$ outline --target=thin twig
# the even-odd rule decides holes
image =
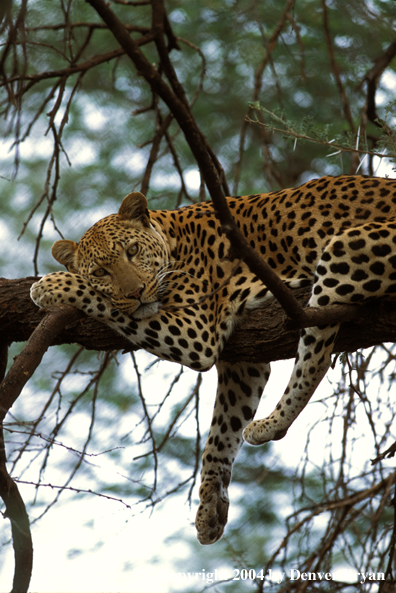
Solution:
[[[88,489],[81,488],[63,485],[59,485],[48,483],[39,483],[22,480],[18,478],[15,478],[14,481],[20,484],[33,485],[31,486],[42,488],[49,488],[53,490],[67,491],[74,492],[79,494],[84,493],[92,495],[114,501],[120,503],[128,509],[132,509],[133,508],[122,499]]]
[[[261,92],[263,75],[268,64],[271,63],[271,53],[275,50],[279,37],[287,19],[287,17],[294,0],[287,0],[286,4],[282,12],[280,19],[268,41],[265,40],[264,32],[258,18],[256,19],[260,29],[266,52],[262,60],[254,73],[254,86],[251,101],[254,102],[258,101]],[[239,151],[239,156],[235,167],[233,193],[236,195],[238,191],[244,151],[248,121],[245,116],[240,130]],[[248,118],[253,111],[250,106],[246,115]]]
[[[326,0],[322,0],[323,20],[325,36],[331,67],[342,102],[344,117],[348,124],[352,133],[355,133],[355,126],[352,115],[349,102],[342,80],[339,67],[335,58],[333,43],[330,30],[327,6],[326,4]]]
[[[316,143],[332,149],[336,149],[336,154],[343,152],[350,152],[365,155],[371,155],[380,158],[389,158],[389,154],[376,152],[352,147],[339,144],[334,142],[321,140],[320,139],[301,134],[291,129],[283,129],[275,127],[269,124],[264,123],[258,120],[254,120],[250,118],[247,118],[248,122],[252,124],[256,124],[274,132],[278,132],[291,137]],[[265,111],[267,110],[261,108]]]
[[[158,462],[156,441],[152,427],[152,421],[149,414],[143,392],[141,380],[141,376],[135,355],[131,353],[133,363],[135,370],[138,386],[138,393],[144,412],[145,417],[147,424],[147,428],[152,444],[152,450],[154,462],[154,466],[153,470],[154,474],[153,483],[150,493],[148,497],[152,500],[157,488]]]

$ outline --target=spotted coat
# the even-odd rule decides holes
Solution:
[[[282,438],[309,400],[328,368],[338,325],[302,330],[292,377],[277,407],[268,418],[253,420],[263,390],[269,376],[269,365],[242,362],[233,365],[217,360],[225,342],[240,319],[271,295],[242,262],[235,270],[235,263],[227,260],[228,242],[222,233],[211,203],[200,203],[171,211],[148,211],[145,197],[136,192],[125,197],[118,213],[101,220],[85,233],[79,244],[69,241],[57,241],[53,248],[53,256],[69,270],[48,275],[32,286],[32,299],[41,307],[50,308],[60,303],[71,304],[113,327],[136,345],[164,359],[181,363],[198,371],[205,371],[217,364],[218,384],[212,423],[203,456],[199,505],[196,521],[199,542],[211,544],[221,537],[226,523],[229,502],[227,492],[233,463],[243,440],[256,445]],[[389,179],[341,176],[317,179],[296,188],[271,193],[226,199],[239,227],[250,243],[291,288],[313,285],[308,306],[323,306],[336,303],[362,303],[374,298],[394,295],[396,291],[396,182]]]

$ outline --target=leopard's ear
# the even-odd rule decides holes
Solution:
[[[146,227],[150,227],[150,221],[147,201],[144,195],[139,192],[132,192],[125,197],[118,212],[118,219],[125,221],[139,221]]]
[[[67,268],[69,272],[73,273],[77,273],[79,272],[76,260],[77,251],[78,245],[76,242],[68,240],[60,240],[55,242],[53,246],[51,251],[53,256],[59,263],[63,265]]]

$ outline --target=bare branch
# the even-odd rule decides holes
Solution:
[[[9,474],[6,465],[6,456],[5,443],[3,429],[3,423],[1,420],[0,425],[0,495],[3,500],[6,510],[2,517],[10,519],[15,559],[15,563],[13,587],[13,591],[20,593],[28,590],[32,572],[33,554],[32,540],[30,531],[29,520],[24,503],[17,486]],[[4,344],[0,353],[1,374],[0,378],[3,379],[5,373],[7,361],[7,348]]]
[[[375,125],[380,126],[378,121],[378,116],[376,112],[376,107],[375,96],[378,84],[381,77],[385,70],[396,55],[396,40],[394,40],[385,51],[385,52],[376,59],[373,67],[369,70],[363,80],[367,82],[367,116]]]
[[[21,95],[25,93],[35,84],[40,81],[52,78],[59,78],[68,77],[76,73],[84,72],[96,66],[114,59],[124,54],[124,51],[120,48],[104,54],[98,55],[88,61],[61,69],[34,74],[21,76],[17,75],[4,80],[4,82],[0,82],[0,87],[6,85],[4,84],[22,80],[30,82],[18,93]]]
[[[66,325],[84,316],[80,311],[70,306],[62,305],[44,317],[24,348],[18,357],[16,357],[12,366],[0,386],[0,421],[3,421],[6,414],[18,397],[22,389],[32,375],[39,364],[44,354],[53,341],[54,337],[60,333]]]
[[[41,361],[42,357],[52,341],[52,337],[61,331],[67,323],[81,317],[81,312],[68,306],[63,306],[52,312],[42,320],[19,356],[15,358],[14,363],[0,385],[0,421],[1,427],[6,414],[18,397],[22,389]],[[15,554],[15,567],[13,589],[15,593],[22,593],[28,590],[32,568],[33,550],[29,522],[25,507],[16,485],[9,475],[6,466],[6,460],[3,434],[1,430],[0,451],[0,494],[6,506],[6,515],[11,521]]]
[[[147,431],[149,435],[152,445],[152,452],[154,461],[154,465],[153,472],[154,473],[153,482],[151,489],[147,497],[148,499],[152,500],[157,488],[158,468],[158,464],[157,447],[154,434],[152,428],[152,420],[148,411],[145,398],[143,392],[142,387],[141,376],[136,359],[133,353],[131,354],[136,375],[137,379],[138,387],[138,393],[144,412],[145,417],[147,424]]]
[[[14,576],[12,593],[24,593],[28,591],[32,571],[33,561],[33,549],[29,521],[25,506],[16,484],[8,474],[5,463],[5,456],[3,432],[1,426],[0,447],[0,495],[4,502],[6,510],[2,517],[10,519],[12,532],[15,560]]]
[[[229,240],[232,248],[227,256],[231,259],[239,258],[243,259],[251,271],[267,286],[282,305],[290,318],[301,322],[306,318],[304,312],[290,291],[271,268],[249,244],[235,223],[227,204],[220,186],[225,181],[218,176],[219,166],[210,147],[197,125],[192,115],[184,93],[178,94],[179,83],[168,57],[161,56],[165,65],[166,73],[171,83],[173,90],[164,82],[158,70],[149,62],[136,43],[129,35],[123,24],[111,10],[104,0],[87,0],[104,20],[115,37],[132,61],[139,72],[149,83],[153,92],[159,95],[173,113],[185,135],[186,139],[203,175],[224,232]],[[163,52],[163,43],[161,39],[161,23],[157,25],[156,38],[157,47]],[[161,0],[158,0],[158,9],[161,9]]]
[[[184,91],[182,98],[175,94],[162,78],[160,73],[141,51],[138,45],[129,35],[123,24],[111,10],[104,0],[87,0],[104,21],[125,52],[131,59],[140,75],[144,77],[149,84],[153,92],[159,95],[166,104],[178,122],[189,144],[191,150],[204,176],[211,197],[222,196],[221,185],[224,179],[219,179],[219,166],[205,138],[193,118],[188,104],[184,99]],[[175,75],[169,72],[172,82],[177,88],[177,84],[174,80]]]
[[[353,133],[355,133],[355,127],[349,103],[341,77],[340,70],[335,57],[333,43],[330,30],[326,0],[322,0],[324,30],[331,66],[332,70],[342,102],[344,117]]]
[[[262,60],[256,69],[254,76],[254,87],[251,100],[253,102],[258,101],[261,92],[263,75],[268,64],[271,63],[271,55],[275,48],[280,35],[284,26],[288,19],[289,12],[294,3],[294,0],[287,0],[286,4],[281,15],[280,19],[268,41],[265,38],[261,23],[257,20],[259,24],[266,52]],[[252,114],[252,109],[250,106],[242,124],[240,132],[239,149],[239,157],[235,168],[233,193],[237,194],[243,158],[248,122],[247,118]]]
[[[157,123],[158,123],[156,132],[152,141],[152,145],[146,167],[141,184],[141,192],[145,195],[147,195],[149,187],[149,183],[153,167],[157,159],[158,154],[162,138],[165,134],[167,129],[171,123],[173,118],[172,114],[170,113],[162,120],[161,115],[159,110],[157,107]]]

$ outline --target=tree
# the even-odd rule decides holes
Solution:
[[[390,3],[341,1],[230,2],[222,0],[192,6],[170,1],[115,1],[111,6],[100,0],[49,3],[23,0],[21,6],[6,2],[1,9],[3,43],[1,59],[5,148],[12,147],[11,157],[3,156],[3,215],[11,217],[12,234],[22,232],[26,252],[21,250],[21,260],[33,252],[33,271],[57,269],[49,257],[49,247],[59,231],[74,239],[99,217],[116,210],[122,196],[137,187],[149,197],[152,208],[174,207],[207,197],[221,201],[222,194],[258,192],[290,186],[316,175],[352,172],[376,173],[379,155],[394,155],[393,107],[385,105],[394,74],[393,12]],[[42,485],[53,447],[74,448],[67,444],[67,428],[91,388],[86,435],[76,447],[79,460],[66,468],[63,487],[71,490],[75,474],[90,476],[88,446],[104,451],[94,435],[101,409],[112,408],[119,414],[129,411],[134,416],[142,451],[131,483],[97,485],[94,490],[121,500],[128,496],[155,506],[165,494],[187,488],[190,498],[199,466],[200,448],[199,406],[201,378],[168,410],[170,425],[164,420],[153,430],[180,378],[177,373],[154,413],[150,413],[136,357],[132,362],[137,374],[135,393],[127,397],[115,387],[114,350],[131,346],[88,320],[80,320],[66,333],[60,333],[55,343],[73,342],[106,352],[96,363],[82,350],[60,350],[54,386],[44,372],[36,381],[45,395],[27,424],[12,416],[5,427],[8,435],[22,434],[23,442],[8,445],[9,472],[2,457],[2,487],[8,516],[12,516],[18,483],[9,476],[32,462],[29,449],[39,447],[36,482]],[[369,362],[380,367],[379,376],[392,378],[393,351],[387,349],[380,364],[377,353],[343,360],[344,370],[355,363],[357,379],[341,379],[335,393],[349,392],[341,452],[320,470],[321,484],[305,464],[297,488],[301,506],[289,518],[287,533],[281,536],[276,519],[276,501],[261,510],[257,521],[273,524],[277,544],[262,540],[254,518],[247,520],[248,530],[268,556],[248,557],[243,533],[232,532],[235,555],[246,568],[260,562],[267,572],[280,561],[282,546],[290,552],[281,559],[285,570],[292,559],[303,572],[319,572],[346,561],[368,574],[384,572],[391,581],[394,535],[384,508],[395,476],[378,461],[370,473],[362,463],[355,475],[347,465],[353,457],[348,437],[355,429],[355,404],[351,394],[358,393],[366,409],[378,457],[390,433],[390,418],[381,425],[381,406],[376,413],[367,403],[363,372],[369,373]],[[282,315],[279,307],[252,317],[230,343],[223,356],[259,356],[264,360],[278,360],[293,356],[298,333],[295,328],[279,332]],[[2,282],[2,364],[5,368],[5,345],[27,338],[42,316],[28,299],[29,279]],[[349,351],[395,339],[393,304],[381,304],[363,312],[353,324],[345,326],[337,348]],[[15,590],[25,590],[30,576],[29,564],[16,549]],[[259,454],[250,450],[245,455],[241,483],[255,481]],[[309,554],[301,536],[323,512],[330,516],[322,532],[316,525],[311,534]],[[166,480],[158,459],[176,462],[182,479]],[[284,491],[288,476],[269,471],[268,489]],[[196,418],[196,439],[184,436],[182,424],[193,413]],[[4,413],[19,394],[10,392],[10,377],[3,385]],[[297,580],[287,584],[297,590],[317,586],[313,582]],[[2,259],[6,274],[15,261],[5,249]],[[136,416],[139,404],[148,427],[143,432]],[[120,459],[116,443],[109,441],[110,457]],[[249,583],[259,591],[268,582],[259,578]],[[341,412],[335,403],[329,427]],[[148,472],[152,482],[135,478]],[[18,275],[32,273],[21,264]],[[72,378],[78,362],[79,384]],[[54,417],[50,423],[45,416],[52,408]],[[303,304],[308,291],[297,294]],[[125,431],[125,442],[132,444],[131,435]],[[70,404],[64,405],[64,393],[68,393]],[[21,543],[16,530],[13,544]],[[20,205],[18,220],[12,216]],[[59,499],[59,492],[45,509]]]

